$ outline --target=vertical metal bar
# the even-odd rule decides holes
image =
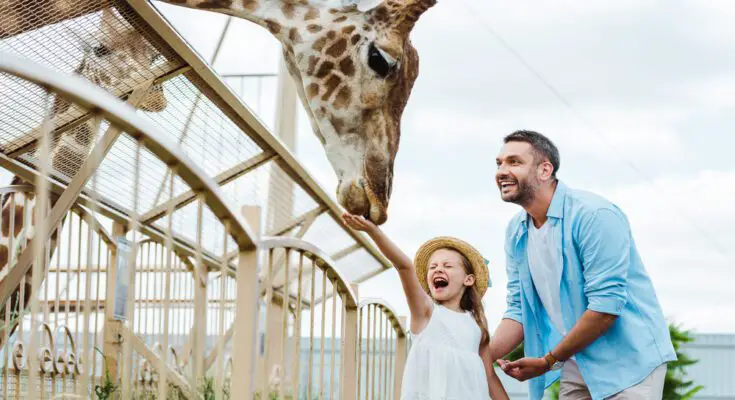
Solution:
[[[232,397],[238,399],[249,399],[253,397],[255,363],[257,351],[258,317],[258,305],[260,297],[258,273],[258,249],[249,249],[238,248],[239,258],[237,272],[237,299],[235,329],[236,338],[233,345],[233,374],[235,378],[232,388]],[[257,242],[260,236],[261,212],[259,207],[243,207],[243,213],[255,236],[253,240]]]
[[[402,378],[408,349],[407,346],[407,339],[405,333],[400,333],[397,338],[396,345],[395,360],[394,395],[397,399],[400,397]],[[406,323],[406,317],[399,317],[399,321],[403,327]]]
[[[10,361],[10,356],[9,333],[11,329],[11,321],[13,310],[11,310],[11,305],[12,301],[7,301],[5,304],[5,320],[3,321],[5,328],[3,331],[3,351],[4,355],[3,372],[3,398],[8,399],[8,389],[9,385],[8,380],[8,373]],[[6,268],[10,268],[14,263],[14,236],[15,229],[14,225],[15,219],[15,199],[17,195],[17,192],[8,194],[9,200],[5,198],[2,200],[11,202],[8,214],[9,232],[13,234],[9,234],[8,253],[8,263]],[[0,212],[0,220],[2,217],[2,212]]]
[[[202,254],[203,226],[203,212],[205,201],[204,193],[198,193],[197,199],[196,245],[195,260],[195,271],[193,271],[194,303],[193,327],[194,337],[192,349],[193,365],[190,381],[193,388],[197,387],[199,377],[204,377],[205,372],[204,367],[203,356],[205,348],[207,312],[207,270],[204,264]]]
[[[101,236],[97,234],[97,267],[95,289],[95,302],[97,305],[95,310],[94,331],[93,354],[92,369],[91,373],[93,385],[98,382],[96,380],[97,372],[97,360],[98,354],[97,354],[99,334],[100,304],[101,306],[100,295],[101,268],[102,241]]]
[[[169,167],[169,176],[167,220],[167,227],[165,240],[166,260],[164,265],[162,279],[164,284],[163,315],[161,319],[163,329],[161,330],[163,337],[161,360],[158,366],[159,372],[159,386],[158,388],[159,398],[164,399],[168,398],[168,373],[167,362],[169,351],[169,338],[171,282],[171,272],[173,268],[173,258],[174,254],[173,243],[173,220],[174,204],[173,200],[174,194],[174,178],[176,175],[176,166]]]
[[[261,394],[262,398],[269,398],[269,373],[268,369],[270,364],[269,337],[268,333],[269,326],[266,322],[266,333],[264,336],[264,342],[263,373],[262,377]],[[265,281],[266,289],[266,311],[267,315],[272,310],[273,294],[273,272],[274,250],[270,248],[268,255],[268,266],[266,282]],[[266,321],[269,321],[269,315],[266,316]]]
[[[383,345],[383,361],[385,364],[385,368],[383,378],[383,398],[386,399],[388,398],[388,336],[390,336],[390,321],[388,321],[388,318],[384,313],[383,318],[385,318],[385,341]]]
[[[326,269],[321,269],[322,275],[322,293],[321,298],[322,300],[320,305],[321,309],[321,319],[320,342],[320,354],[319,395],[319,399],[322,400],[324,395],[324,349],[325,341],[326,303],[326,288],[327,274]]]
[[[89,386],[88,373],[92,371],[89,365],[90,361],[89,342],[89,331],[91,307],[91,283],[90,274],[92,266],[91,262],[94,243],[93,236],[93,224],[88,224],[87,250],[85,280],[84,322],[82,346],[83,355],[82,358],[83,359],[82,366],[83,366],[81,383],[81,390],[77,392],[82,395],[88,390]]]
[[[370,380],[371,348],[372,341],[371,332],[371,314],[372,304],[367,304],[366,308],[367,308],[366,312],[367,316],[366,321],[366,328],[367,332],[366,339],[366,358],[365,369],[366,399],[370,399]]]
[[[375,390],[376,382],[376,366],[378,363],[378,358],[377,347],[379,342],[378,335],[377,325],[378,315],[378,309],[377,305],[373,305],[373,332],[375,336],[373,346],[373,355],[371,375],[371,391],[374,397],[376,396],[376,388]]]
[[[378,333],[377,337],[378,341],[376,347],[378,350],[378,354],[377,359],[374,363],[378,364],[378,393],[382,393],[383,377],[383,321],[385,314],[383,309],[381,307],[380,317],[378,321]]]
[[[314,311],[315,283],[316,260],[312,258],[311,275],[311,283],[310,306],[310,339],[309,358],[308,379],[307,396],[307,400],[311,400],[312,398],[313,365],[314,335],[314,318],[315,320]]]
[[[303,261],[303,253],[299,252],[297,291],[296,311],[294,319],[294,336],[295,340],[294,349],[293,374],[294,374],[293,381],[293,394],[294,398],[298,399],[300,386],[299,384],[300,378],[300,359],[301,337],[301,324],[302,302],[302,283]]]
[[[279,391],[279,399],[284,399],[284,388],[286,385],[286,368],[287,370],[286,357],[287,353],[286,349],[288,329],[289,294],[290,282],[289,269],[290,271],[290,258],[291,250],[287,248],[284,248],[285,254],[285,259],[284,270],[285,278],[283,287],[282,306],[282,336],[281,345],[283,346],[281,354],[281,367]]]
[[[135,293],[135,273],[137,257],[137,232],[139,229],[138,225],[140,178],[140,172],[142,168],[140,160],[141,154],[141,143],[137,140],[136,145],[133,191],[133,209],[130,215],[131,241],[131,253],[128,262],[128,270],[130,287],[129,289],[130,293]],[[122,395],[126,399],[131,397],[131,391],[132,357],[132,348],[129,340],[123,340],[123,358],[125,367],[123,370]],[[134,313],[134,296],[128,296],[127,300],[126,319],[132,320],[130,313]]]
[[[223,242],[223,250],[221,258],[222,262],[220,269],[220,293],[219,316],[219,334],[216,361],[216,377],[215,381],[216,395],[216,400],[221,400],[223,395],[222,389],[224,382],[224,353],[225,319],[225,295],[227,276],[228,263],[227,254],[228,234],[230,230],[229,221],[225,221],[224,237]]]
[[[36,210],[35,231],[42,236],[47,230],[48,192],[49,194],[47,177],[50,171],[49,158],[50,141],[48,136],[53,129],[53,115],[51,107],[52,92],[48,92],[45,98],[44,107],[46,111],[42,128],[39,146],[40,151],[38,160],[39,174],[36,178]],[[42,264],[45,260],[45,248],[48,244],[48,240],[43,240],[35,249],[34,262],[32,268],[31,291],[30,295],[31,303],[30,345],[27,353],[35,355],[27,358],[28,368],[28,394],[30,398],[38,398],[36,382],[37,361],[36,357],[38,344],[38,337],[36,327],[36,316],[39,310],[38,292],[45,268]],[[19,329],[22,333],[22,328],[20,324]]]
[[[357,332],[357,394],[358,392],[357,398],[361,400],[362,388],[361,384],[362,378],[362,362],[363,338],[362,340],[363,332],[363,319],[364,315],[363,308],[358,306],[358,324],[359,324]]]
[[[332,297],[332,321],[331,344],[331,349],[330,351],[331,355],[330,376],[330,386],[329,399],[333,398],[334,394],[335,378],[335,371],[336,335],[336,307],[337,299],[339,296],[336,283],[336,280],[330,280],[331,282],[333,294]],[[326,304],[326,300],[322,301]]]

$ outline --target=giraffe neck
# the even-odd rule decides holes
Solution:
[[[323,13],[336,13],[337,9],[324,7],[310,4],[308,0],[160,0],[166,3],[199,10],[212,11],[245,19],[264,27],[269,30],[281,43],[288,43],[291,37],[308,24],[323,17]]]

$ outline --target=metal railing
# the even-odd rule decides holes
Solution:
[[[0,56],[0,72],[23,81],[26,88],[36,85],[46,90],[16,92],[18,104],[46,104],[47,115],[39,132],[39,168],[24,178],[35,183],[32,193],[27,187],[5,189],[3,221],[10,229],[4,232],[9,251],[0,282],[0,304],[4,310],[3,350],[7,362],[3,363],[3,387],[9,398],[44,398],[57,393],[72,393],[87,398],[96,387],[119,386],[122,398],[131,398],[141,389],[155,392],[162,399],[175,390],[185,397],[193,397],[206,366],[216,365],[216,389],[223,389],[226,369],[247,376],[253,348],[240,349],[242,364],[234,358],[230,369],[221,344],[226,341],[226,326],[234,324],[233,291],[254,290],[257,281],[255,255],[257,240],[245,220],[224,201],[219,186],[146,121],[107,92],[79,78],[64,76],[12,55]],[[91,150],[65,188],[53,182],[54,169],[48,154],[54,132],[52,99],[62,97],[74,105],[95,112],[91,122]],[[107,235],[97,220],[100,202],[96,183],[99,167],[113,143],[126,138],[133,147],[131,154],[133,205],[130,219],[113,222],[112,235]],[[206,322],[208,314],[217,314],[217,329],[206,329],[208,324],[196,324],[192,337],[193,368],[187,377],[174,356],[177,343],[172,334],[177,323],[171,308],[177,303],[174,276],[183,272],[194,275],[194,302],[203,307],[194,307],[193,319]],[[162,218],[166,225],[154,227],[142,225],[137,219],[143,154],[163,165],[159,173],[169,176],[165,199],[168,206]],[[176,246],[173,234],[175,181],[185,190],[195,191],[196,242],[189,246]],[[202,243],[203,235],[220,232],[219,254],[209,254],[210,262],[206,264]],[[159,314],[152,332],[150,317],[141,309],[154,291]],[[102,333],[104,362],[98,362],[93,348]],[[218,346],[204,360],[206,337],[213,337]],[[219,289],[207,294],[207,289],[218,286],[201,279],[214,273],[219,276]],[[86,182],[92,181],[85,206],[77,201]],[[238,311],[240,315],[255,315],[255,305],[244,303]],[[154,246],[159,256],[156,260],[146,259],[146,247]],[[244,284],[236,286],[230,277],[237,270]],[[229,253],[239,253],[237,269],[230,263]],[[242,319],[243,337],[248,337],[249,320]],[[156,275],[153,287],[144,277],[148,274]],[[69,217],[75,208],[79,218]],[[245,392],[253,384],[246,379]],[[141,96],[151,87],[140,89]],[[204,224],[205,216],[209,216],[209,225]]]

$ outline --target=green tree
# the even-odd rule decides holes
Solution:
[[[679,325],[669,324],[669,330],[671,339],[677,356],[677,361],[669,362],[665,382],[663,396],[663,400],[686,400],[691,398],[694,394],[703,389],[702,385],[693,386],[694,382],[690,380],[686,380],[686,373],[685,368],[690,365],[694,364],[699,361],[691,358],[681,352],[681,345],[693,341],[690,331],[681,329]]]
[[[689,357],[681,351],[682,344],[692,342],[693,338],[688,330],[683,330],[677,325],[669,324],[669,332],[678,360],[668,363],[667,373],[665,379],[662,400],[687,400],[703,388],[702,384],[693,387],[694,382],[690,380],[686,380],[686,367],[699,362]],[[508,354],[504,359],[510,361],[514,361],[524,357],[523,342],[518,347]],[[553,400],[557,400],[559,393],[559,380],[547,389],[548,397]]]

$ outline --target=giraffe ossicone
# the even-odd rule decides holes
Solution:
[[[306,0],[163,0],[175,5],[221,13],[249,20],[266,28],[281,42],[286,63],[311,122],[312,129],[321,142],[338,179],[337,200],[350,213],[365,216],[378,225],[385,222],[392,188],[394,162],[399,145],[401,117],[418,74],[418,54],[408,37],[420,15],[434,5],[437,0],[337,0],[338,5]]]

